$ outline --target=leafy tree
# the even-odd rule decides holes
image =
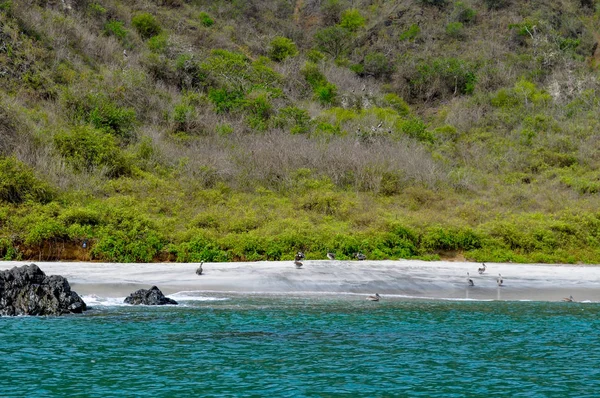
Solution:
[[[364,61],[364,73],[376,77],[381,77],[386,76],[391,73],[393,69],[387,57],[383,53],[379,52],[373,52],[366,55]]]
[[[345,55],[349,49],[352,43],[352,35],[350,31],[340,26],[334,26],[319,30],[315,35],[315,42],[319,50],[331,56],[336,59],[341,56]]]

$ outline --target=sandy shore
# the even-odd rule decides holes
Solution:
[[[560,301],[564,297],[573,296],[576,301],[587,301],[600,302],[600,266],[587,266],[487,263],[487,270],[482,276],[476,271],[481,264],[464,262],[382,261],[338,261],[306,260],[302,269],[296,269],[291,261],[278,262],[226,263],[205,263],[203,276],[194,274],[198,264],[165,263],[135,264],[64,262],[37,262],[41,269],[48,275],[58,274],[68,278],[73,290],[82,295],[95,295],[103,297],[123,297],[135,290],[156,285],[166,294],[187,291],[243,293],[336,294],[344,293],[365,294],[378,293],[392,297],[451,299]],[[0,262],[0,270],[8,269],[30,262]],[[504,286],[498,287],[496,281],[500,273],[504,281]],[[467,283],[467,271],[476,286],[469,287]]]

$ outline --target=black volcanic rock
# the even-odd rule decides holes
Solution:
[[[125,298],[124,302],[128,304],[137,305],[164,305],[168,304],[177,305],[178,303],[174,300],[164,296],[158,287],[154,286],[149,289],[141,289],[134,292]]]
[[[31,264],[0,272],[0,316],[31,315],[58,315],[72,313],[81,313],[87,310],[87,306],[77,293],[72,291],[68,282],[64,277],[57,275],[46,276],[44,272],[35,264]]]

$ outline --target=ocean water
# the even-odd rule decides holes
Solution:
[[[598,397],[600,392],[600,304],[520,301],[412,300],[385,297],[379,302],[367,302],[362,295],[270,295],[214,294],[188,292],[174,295],[181,306],[150,307],[121,305],[118,300],[84,297],[93,308],[85,314],[59,317],[0,317],[0,397],[128,397],[237,396],[330,397],[334,396],[465,397],[495,396],[512,397]]]

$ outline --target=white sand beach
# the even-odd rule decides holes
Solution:
[[[35,262],[48,275],[58,274],[67,278],[73,290],[82,295],[95,295],[103,297],[124,297],[135,290],[157,285],[166,295],[184,291],[268,294],[371,294],[376,293],[400,299],[407,298],[558,301],[572,295],[575,301],[600,302],[600,266],[487,263],[486,273],[480,275],[477,270],[482,264],[469,262],[429,262],[408,260],[392,261],[355,261],[305,260],[302,269],[296,269],[292,261],[223,263],[204,263],[202,276],[194,273],[199,264],[191,263],[162,263],[132,264],[87,262]],[[32,262],[0,262],[1,271]],[[503,287],[498,287],[497,279],[500,273],[504,281]],[[475,285],[467,286],[467,271]]]

